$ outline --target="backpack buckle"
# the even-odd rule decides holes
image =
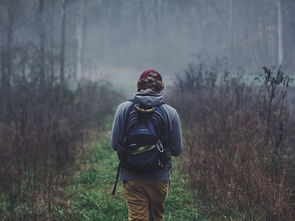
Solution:
[[[159,152],[163,153],[164,152],[164,148],[160,140],[159,139],[156,143],[157,148],[159,151]]]

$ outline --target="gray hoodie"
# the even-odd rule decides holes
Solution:
[[[177,156],[183,151],[182,135],[180,121],[177,111],[173,108],[167,104],[163,104],[163,108],[167,114],[167,120],[169,127],[168,147],[170,151],[172,156]],[[114,150],[117,150],[120,141],[122,141],[126,126],[126,120],[128,108],[132,105],[132,101],[127,101],[120,104],[118,107],[114,118],[112,130],[112,139],[111,143]],[[159,171],[146,173],[133,172],[125,169],[121,168],[120,175],[121,180],[136,180],[159,181],[165,181],[169,180],[169,172],[172,166],[171,160],[165,168]],[[162,103],[163,97],[161,94],[151,91],[141,91],[135,94],[135,96],[145,107],[149,108]]]

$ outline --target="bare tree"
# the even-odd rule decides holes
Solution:
[[[83,28],[85,24],[84,20],[85,16],[85,1],[79,1],[78,4],[78,12],[76,26],[76,71],[75,76],[76,78],[80,78],[82,76],[83,70],[83,58],[82,60],[83,52],[84,32]]]
[[[45,31],[44,14],[44,0],[39,0],[39,32],[40,50],[40,85],[42,86],[44,85],[45,77]]]
[[[278,23],[277,27],[278,39],[278,64],[281,65],[282,65],[283,61],[283,52],[284,54],[283,45],[283,22],[282,9],[282,5],[281,0],[277,0],[277,5]]]
[[[65,80],[65,55],[66,37],[66,8],[68,0],[62,0],[61,17],[61,37],[60,54],[60,81],[63,83]]]

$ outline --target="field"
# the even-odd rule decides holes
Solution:
[[[119,184],[115,197],[111,193],[115,179],[117,164],[118,163],[116,154],[110,147],[108,138],[104,138],[103,140],[97,143],[93,143],[90,152],[82,157],[79,163],[79,168],[72,178],[70,183],[66,190],[66,197],[68,204],[68,208],[62,208],[56,211],[60,216],[59,220],[104,220],[108,221],[127,220],[127,206],[124,198],[121,184]],[[166,210],[166,220],[181,220],[185,221],[188,220],[197,221],[206,220],[205,217],[198,213],[196,205],[198,204],[193,198],[192,193],[187,188],[186,178],[176,169],[172,177],[170,190]]]
[[[295,89],[288,87],[289,77],[278,69],[264,69],[264,74],[259,76],[260,87],[247,85],[241,80],[226,73],[202,70],[196,66],[190,66],[176,80],[165,93],[167,102],[178,110],[183,124],[183,134],[185,150],[181,157],[174,160],[174,166],[165,214],[167,221],[216,221],[220,220],[241,221],[289,221],[294,216],[294,145],[294,105],[291,98]],[[70,89],[64,84],[46,88],[46,93],[40,89],[31,97],[31,88],[27,87],[23,91],[23,100],[18,100],[17,93],[12,93],[11,98],[17,108],[19,106],[27,112],[12,112],[9,121],[2,120],[0,148],[2,158],[1,200],[0,216],[3,221],[26,220],[56,220],[60,221],[81,220],[127,220],[127,209],[121,183],[115,196],[110,195],[114,183],[118,160],[116,154],[110,147],[111,125],[116,105],[126,99],[109,82],[102,80],[97,82],[81,82],[76,89]],[[34,103],[34,108],[24,105],[23,101]],[[13,90],[17,91],[25,85],[16,85]],[[1,112],[3,117],[10,103]]]

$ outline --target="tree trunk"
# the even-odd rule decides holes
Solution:
[[[4,74],[3,78],[4,88],[6,88],[8,91],[10,88],[12,73],[12,53],[13,37],[14,25],[15,21],[14,6],[13,2],[9,1],[7,6],[8,8],[8,20],[6,32],[7,32],[6,39],[6,43],[5,56],[4,61],[5,59],[4,66],[5,66],[3,75]]]
[[[44,0],[39,0],[39,32],[40,50],[40,86],[43,87],[45,82],[45,36],[44,11]]]
[[[55,76],[55,69],[54,52],[54,45],[55,47],[54,40],[54,29],[55,31],[54,20],[55,12],[54,8],[54,4],[55,3],[51,2],[50,9],[50,17],[49,24],[50,28],[49,45],[50,51],[49,49],[50,57],[50,62],[49,66],[50,74],[49,80],[50,78],[50,84],[53,84]]]
[[[82,60],[83,52],[84,32],[83,29],[84,23],[85,5],[85,1],[80,1],[79,4],[78,9],[78,13],[76,27],[76,70],[75,77],[76,79],[81,78],[83,71],[83,64]]]
[[[156,39],[155,39],[156,41],[159,37],[161,32],[160,24],[160,20],[159,15],[160,14],[159,9],[159,0],[154,0],[154,16],[155,20],[156,32],[154,35]]]
[[[279,29],[277,30],[278,36],[278,64],[281,65],[282,65],[283,61],[283,52],[284,54],[283,47],[283,22],[282,11],[282,7],[281,0],[277,0],[278,22],[277,28]]]
[[[61,20],[62,24],[61,25],[61,36],[60,55],[60,59],[61,63],[60,64],[60,82],[63,83],[65,82],[65,54],[66,36],[66,8],[67,0],[62,0]]]
[[[232,66],[233,50],[233,0],[229,0],[228,5],[228,14],[229,18],[228,23],[228,38],[229,54],[229,58]]]

